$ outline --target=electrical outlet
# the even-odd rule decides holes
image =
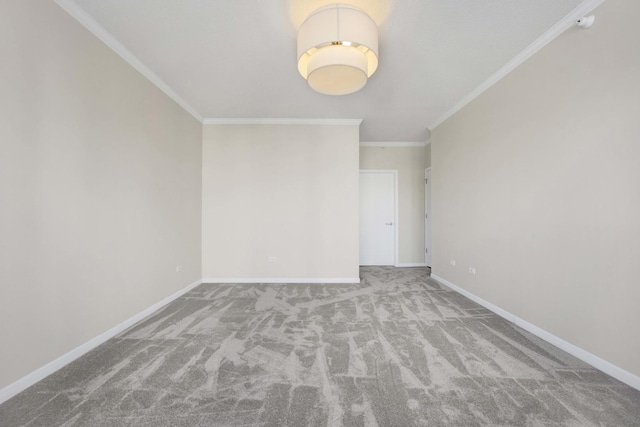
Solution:
[[[277,257],[271,256],[273,257],[268,257],[268,262],[271,263],[276,263],[277,261]]]
[[[181,272],[183,269],[182,265],[177,265],[176,268],[176,272]]]
[[[473,267],[469,267],[469,273],[475,275],[476,273],[476,269]]]
[[[455,267],[456,265],[456,260],[452,259],[450,261],[450,265]]]

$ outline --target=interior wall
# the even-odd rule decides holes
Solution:
[[[205,125],[203,140],[203,275],[204,279],[254,278],[347,279],[358,280],[358,240],[358,152],[359,126],[352,125]]]
[[[433,267],[434,273],[531,323],[636,375],[640,375],[640,339],[633,329],[640,324],[639,293],[637,266],[640,258],[640,166],[640,128],[638,120],[640,116],[640,51],[637,47],[640,31],[635,18],[640,15],[640,2],[633,0],[608,1],[595,10],[596,22],[589,31],[573,27],[433,131]],[[468,272],[469,266],[476,267],[476,276]],[[450,265],[451,258],[457,260],[456,267]]]
[[[360,169],[393,169],[398,170],[398,226],[399,264],[423,264],[425,260],[425,221],[424,217],[425,207],[425,171],[427,167],[427,160],[426,147],[360,147]]]
[[[4,387],[183,288],[200,278],[201,218],[201,125],[52,1],[12,0],[1,2],[0,25],[0,117],[0,201],[0,373],[0,388]],[[182,265],[183,271],[176,273],[176,265]]]

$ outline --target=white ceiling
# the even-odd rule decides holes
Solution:
[[[430,136],[429,127],[460,101],[581,4],[584,0],[341,0],[365,9],[378,22],[380,30],[380,66],[364,89],[352,95],[333,97],[319,94],[310,89],[296,70],[296,29],[307,13],[316,8],[336,1],[325,0],[72,0],[161,79],[204,118],[362,118],[361,141],[426,141]]]

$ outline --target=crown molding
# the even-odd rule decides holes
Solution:
[[[123,45],[118,40],[72,0],[54,0],[57,4],[74,18],[87,29],[114,51],[123,59],[150,81],[192,116],[200,122],[204,119],[190,104],[177,94],[174,90],[152,71],[139,59]]]
[[[203,121],[204,124],[219,125],[221,124],[226,125],[359,125],[362,123],[362,119],[334,119],[312,118],[205,118]]]
[[[387,147],[391,148],[396,147],[424,147],[429,144],[426,142],[414,142],[392,141],[388,141],[386,142],[382,141],[378,141],[368,142],[364,141],[359,143],[360,147]]]
[[[431,131],[459,111],[469,103],[507,75],[524,62],[568,29],[575,25],[576,20],[588,14],[601,4],[607,0],[586,0],[545,33],[517,55],[510,61],[454,106],[428,127]]]

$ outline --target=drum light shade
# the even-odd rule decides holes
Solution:
[[[297,41],[298,70],[312,88],[318,92],[330,95],[345,95],[358,91],[366,84],[369,77],[376,71],[378,64],[378,31],[375,22],[362,10],[353,6],[341,4],[333,4],[318,9],[310,14],[299,29]]]

